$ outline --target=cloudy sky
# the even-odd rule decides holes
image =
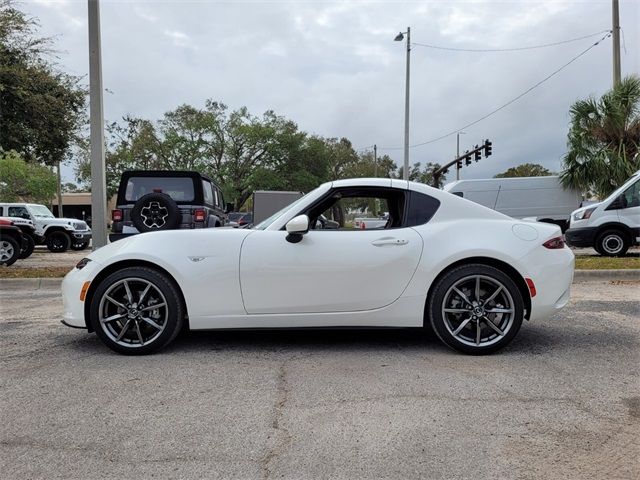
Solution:
[[[405,44],[393,41],[396,34],[411,26],[411,42],[461,49],[509,49],[559,42],[611,29],[611,1],[393,1],[150,1],[101,1],[105,114],[109,122],[128,114],[155,119],[184,102],[201,107],[209,97],[235,108],[245,105],[255,114],[271,109],[297,122],[301,129],[327,137],[348,137],[358,149],[377,144],[380,152],[389,154],[399,164],[403,161]],[[597,42],[604,34],[548,48],[502,52],[470,52],[434,49],[414,44],[411,53],[411,145],[420,144],[462,128],[516,97]],[[461,137],[461,151],[489,137],[493,142],[494,155],[462,170],[462,178],[484,178],[524,162],[539,163],[557,172],[565,150],[569,107],[576,99],[605,92],[612,84],[612,40],[608,37],[545,83],[491,117],[467,129]],[[87,1],[40,0],[23,2],[21,8],[40,20],[42,34],[57,36],[56,44],[62,52],[59,62],[65,71],[88,78]],[[625,46],[622,53],[622,75],[640,72],[640,9],[636,0],[620,0],[620,14]],[[410,162],[447,162],[455,155],[456,135],[410,149]]]

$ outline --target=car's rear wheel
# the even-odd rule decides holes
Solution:
[[[168,345],[180,331],[183,323],[184,310],[177,287],[171,279],[164,274],[146,267],[125,268],[110,275],[101,282],[94,293],[90,309],[90,317],[93,328],[103,343],[116,352],[131,355],[139,355],[153,353]]]
[[[623,256],[627,251],[629,247],[629,242],[626,235],[619,230],[607,230],[598,236],[595,247],[596,251],[604,256]]]
[[[510,343],[520,329],[524,315],[524,304],[521,293],[511,278],[502,271],[488,265],[472,264],[454,268],[443,275],[436,284],[430,299],[428,312],[433,329],[441,340],[450,347],[461,352],[471,354],[485,354],[495,352]]]
[[[66,232],[61,231],[57,231],[49,234],[46,240],[47,247],[51,252],[58,253],[66,252],[69,248],[71,244],[71,240],[69,236]]]
[[[9,236],[0,238],[0,265],[10,266],[18,260],[20,253],[20,247],[15,239]]]
[[[23,234],[22,239],[22,247],[20,251],[19,258],[22,259],[28,258],[33,252],[35,247],[35,243],[33,239],[30,235]]]

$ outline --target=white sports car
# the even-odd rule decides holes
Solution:
[[[519,221],[449,193],[417,183],[386,179],[349,179],[324,184],[251,229],[210,229],[162,231],[142,234],[105,246],[85,257],[63,281],[64,324],[94,332],[111,349],[124,354],[149,354],[169,344],[184,326],[192,330],[259,328],[356,327],[422,327],[429,324],[446,345],[464,353],[479,354],[496,351],[511,342],[525,319],[534,320],[551,315],[567,303],[574,270],[574,254],[565,246],[559,227],[550,224]],[[358,229],[351,220],[366,213],[389,212],[387,223],[376,229]],[[334,222],[331,229],[323,229],[322,216]]]

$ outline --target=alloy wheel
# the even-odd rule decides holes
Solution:
[[[459,280],[450,287],[446,293],[442,305],[442,315],[446,329],[460,342],[466,345],[476,347],[493,345],[506,336],[514,324],[515,312],[514,301],[506,286],[497,279],[484,275],[470,275]]]
[[[15,254],[14,248],[12,244],[6,240],[2,240],[0,243],[0,263],[6,262],[10,260]]]
[[[99,324],[108,337],[117,344],[129,348],[134,348],[149,345],[157,339],[165,329],[168,317],[168,305],[165,297],[158,287],[151,282],[142,278],[133,277],[120,280],[109,287],[102,296],[99,306]]]

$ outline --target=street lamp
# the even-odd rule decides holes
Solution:
[[[409,109],[410,87],[410,52],[411,48],[410,37],[410,27],[407,27],[407,32],[400,32],[394,39],[394,41],[403,41],[406,33],[406,74],[405,97],[405,121],[404,144],[404,160],[403,179],[408,180],[409,176]]]

